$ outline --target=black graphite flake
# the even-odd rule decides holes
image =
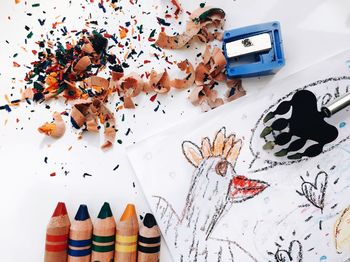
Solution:
[[[165,21],[165,19],[157,17],[157,20],[160,25],[166,26],[170,26],[171,24],[170,23]]]
[[[123,62],[122,65],[123,68],[128,68],[129,66],[130,65],[125,62]]]
[[[100,53],[107,48],[108,40],[99,33],[97,31],[93,31],[93,39],[92,37],[91,42],[95,51],[98,53]]]

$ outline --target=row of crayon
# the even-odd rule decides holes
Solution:
[[[159,228],[153,215],[148,213],[145,216],[139,229],[137,216],[134,205],[128,204],[118,223],[115,222],[110,206],[107,202],[104,203],[99,213],[95,224],[93,225],[86,205],[81,204],[71,225],[65,204],[59,201],[51,218],[46,230],[45,262],[114,262],[159,262],[160,242],[161,240]]]

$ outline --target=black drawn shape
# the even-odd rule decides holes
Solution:
[[[325,195],[328,182],[328,176],[326,172],[323,171],[318,173],[315,179],[314,183],[312,183],[304,181],[301,186],[302,193],[309,202],[314,206],[318,208],[322,211],[324,207]]]
[[[249,164],[249,169],[251,173],[255,173],[281,166],[296,164],[302,162],[310,161],[314,158],[305,156],[297,159],[292,159],[287,157],[298,152],[302,152],[307,148],[315,144],[317,145],[309,150],[320,148],[317,142],[308,139],[302,148],[304,141],[288,131],[289,129],[289,123],[287,128],[281,131],[271,131],[270,134],[263,135],[264,139],[261,139],[261,134],[265,127],[273,122],[277,119],[284,118],[289,119],[293,111],[289,101],[298,92],[302,90],[308,90],[314,93],[317,97],[317,108],[325,109],[326,106],[333,115],[340,110],[350,102],[350,75],[344,76],[330,77],[312,82],[298,88],[275,98],[273,98],[274,102],[270,104],[263,110],[261,115],[258,116],[257,120],[251,130],[252,134],[249,140],[249,147],[252,158]],[[347,121],[348,116],[344,109],[337,117],[331,117],[330,121],[326,120],[329,123],[335,126],[346,127],[338,129],[339,133],[337,138],[332,142],[324,146],[321,154],[327,153],[337,148],[342,144],[350,140],[350,134],[347,127],[341,126],[339,121]],[[294,140],[300,140],[291,146],[293,150],[302,147],[300,150],[288,152],[286,157],[277,157],[273,154],[267,154],[265,150],[270,150],[273,152],[282,151],[278,149],[287,148]],[[273,113],[279,107],[278,114]],[[326,109],[323,113],[327,115]],[[288,150],[280,152],[282,154]],[[265,144],[264,147],[260,144]],[[275,146],[276,149],[272,151]],[[269,131],[267,128],[265,131]]]
[[[318,111],[316,97],[311,91],[305,90],[300,90],[295,93],[291,100],[281,102],[276,110],[268,113],[263,120],[265,124],[278,115],[283,115],[292,110],[290,119],[283,118],[279,118],[263,129],[260,136],[263,138],[275,131],[281,131],[272,141],[268,141],[264,146],[265,150],[273,149],[276,145],[283,146],[289,143],[293,137],[298,138],[274,154],[279,157],[287,156],[288,159],[299,159],[303,157],[313,157],[319,155],[323,150],[323,146],[335,140],[338,136],[338,129],[324,120],[328,116],[324,110]],[[316,143],[306,148],[304,152],[296,152],[303,148],[307,141],[311,140]]]
[[[284,250],[278,249],[276,253],[275,254],[275,258],[276,262],[302,262],[303,260],[303,252],[301,243],[297,240],[293,240],[290,244],[288,250]]]

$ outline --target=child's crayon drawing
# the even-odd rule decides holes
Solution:
[[[297,240],[294,240],[290,242],[288,249],[282,249],[282,247],[278,248],[278,249],[274,255],[276,260],[276,262],[302,262],[303,260],[303,251],[301,243]]]
[[[334,232],[335,246],[338,253],[342,253],[344,251],[350,251],[350,207],[345,208],[337,220],[334,228]]]
[[[328,180],[328,176],[326,172],[322,171],[317,174],[314,182],[313,183],[305,181],[303,177],[301,177],[301,178],[303,182],[301,186],[301,192],[297,191],[300,195],[305,197],[312,205],[318,208],[322,211],[324,207],[325,196],[327,187]]]
[[[154,196],[157,200],[157,211],[163,213],[161,223],[167,224],[167,230],[166,234],[171,234],[175,236],[174,243],[178,246],[187,245],[187,250],[182,255],[189,261],[200,256],[208,256],[208,254],[215,254],[215,261],[219,261],[223,253],[232,252],[233,258],[233,247],[238,248],[247,253],[247,256],[254,260],[252,256],[237,243],[227,240],[219,241],[210,237],[217,223],[235,204],[243,202],[260,194],[269,186],[266,182],[250,179],[235,172],[235,167],[242,145],[242,139],[236,138],[235,134],[226,135],[226,130],[224,126],[217,133],[212,144],[209,137],[203,138],[200,146],[190,141],[184,141],[182,144],[182,151],[188,162],[194,166],[195,170],[193,174],[186,199],[186,204],[180,216],[172,209],[171,204],[160,196]],[[183,240],[188,238],[188,234],[192,234],[191,244],[189,245]],[[212,244],[208,246],[207,242],[217,242],[216,246]]]
[[[175,262],[241,261],[246,262],[307,262],[311,261],[328,262],[341,262],[350,261],[350,214],[349,203],[350,181],[350,142],[349,107],[324,120],[339,131],[337,139],[322,146],[322,152],[314,157],[303,157],[299,159],[288,159],[288,156],[278,157],[262,148],[267,141],[259,135],[266,126],[263,120],[269,112],[274,111],[281,102],[290,100],[297,90],[309,90],[316,96],[318,112],[321,107],[350,92],[350,70],[344,63],[350,56],[350,50],[279,82],[267,92],[262,91],[258,100],[255,95],[246,97],[207,113],[200,118],[192,119],[143,141],[139,146],[132,147],[128,153],[138,178]],[[292,109],[287,114],[272,116],[271,121],[281,118],[289,119]],[[293,136],[288,144],[299,139]],[[309,140],[303,149],[310,147]],[[277,136],[272,131],[271,136]]]

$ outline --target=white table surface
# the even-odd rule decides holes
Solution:
[[[141,185],[136,180],[131,166],[125,154],[125,147],[180,121],[202,113],[199,108],[192,107],[186,98],[189,93],[172,91],[170,95],[158,98],[161,102],[160,109],[154,113],[155,104],[149,101],[149,96],[138,97],[136,101],[140,106],[135,110],[124,110],[116,113],[118,121],[118,136],[123,142],[107,152],[102,152],[99,147],[101,136],[87,135],[81,140],[77,140],[78,132],[72,129],[68,120],[67,131],[64,137],[56,141],[37,133],[37,127],[50,119],[54,110],[62,110],[69,107],[57,101],[50,104],[51,109],[45,109],[44,105],[27,106],[23,105],[9,113],[0,110],[0,176],[1,180],[0,199],[2,214],[0,218],[2,229],[0,248],[2,255],[1,261],[42,261],[44,252],[45,228],[57,201],[65,201],[72,220],[80,203],[87,203],[91,216],[95,218],[104,200],[110,202],[116,217],[120,216],[126,204],[131,201],[136,204],[138,213],[142,215],[149,210],[142,193]],[[205,3],[223,8],[227,13],[226,29],[275,20],[281,21],[287,65],[276,75],[259,79],[244,80],[244,85],[249,95],[255,95],[270,82],[284,77],[316,62],[350,47],[350,2],[346,0],[295,0],[291,1],[265,0],[226,0],[218,1],[210,0]],[[102,10],[97,7],[97,0],[92,4],[84,0],[73,0],[71,5],[68,0],[55,1],[49,0],[23,1],[18,6],[11,0],[1,0],[0,5],[0,105],[5,103],[4,95],[13,93],[14,99],[23,85],[22,79],[26,70],[22,65],[33,60],[30,50],[35,46],[34,42],[49,29],[54,21],[67,17],[65,25],[70,28],[80,29],[84,27],[84,20],[91,13],[95,20],[104,21]],[[164,0],[139,0],[140,7],[130,5],[129,1],[120,0],[118,4],[123,6],[126,16],[134,12],[139,13],[143,10],[155,13],[142,21],[148,34],[152,28],[159,28],[155,16],[161,16],[170,1]],[[196,43],[192,49],[184,51],[171,51],[178,61],[181,57],[194,57],[194,48],[203,48],[202,44]],[[201,1],[181,1],[185,10],[191,11],[198,7]],[[35,33],[27,45],[23,45],[26,33],[25,24]],[[161,252],[161,261],[172,261],[164,243]],[[125,19],[119,12],[114,18],[112,10],[107,10],[110,22]],[[118,24],[112,22],[107,26],[110,33],[117,30]],[[40,27],[36,18],[47,18],[46,26]],[[12,68],[13,60],[21,64],[21,68]],[[162,61],[158,64],[149,65],[161,68],[167,65]],[[129,126],[133,132],[130,136],[124,135]],[[182,14],[179,19],[185,23],[187,15]],[[174,29],[181,33],[183,27],[175,25]],[[30,7],[34,3],[41,3],[39,8]],[[51,172],[56,172],[56,177],[49,177]],[[85,172],[93,175],[83,178]],[[43,163],[46,156],[49,163]],[[30,12],[33,16],[28,16],[25,12]],[[125,121],[120,121],[124,113]],[[13,58],[14,53],[18,53],[17,57]],[[70,171],[66,176],[63,171]],[[145,50],[146,56],[150,49]],[[21,47],[26,47],[27,53]],[[85,11],[80,7],[86,6]],[[118,164],[118,169],[113,171]]]

